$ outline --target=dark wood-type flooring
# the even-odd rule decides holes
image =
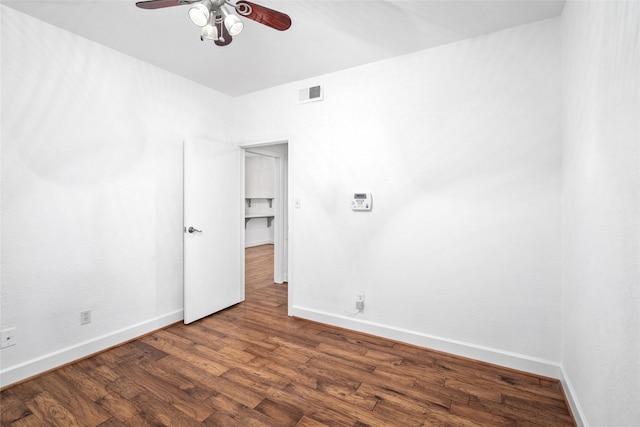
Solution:
[[[273,285],[271,245],[247,249],[246,301],[228,309],[189,325],[175,324],[125,344],[5,389],[0,394],[1,426],[136,426],[314,426],[575,426],[567,407],[559,382],[442,353],[294,318],[287,317],[287,285]]]

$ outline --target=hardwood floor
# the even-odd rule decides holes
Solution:
[[[375,337],[287,317],[287,286],[272,283],[272,245],[247,249],[246,301],[190,325],[176,324],[115,348],[6,389],[0,393],[1,426],[25,426],[284,426],[313,427],[324,426],[574,426],[558,381],[498,367]]]

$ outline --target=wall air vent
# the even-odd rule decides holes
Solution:
[[[299,90],[299,96],[298,103],[301,104],[310,102],[321,101],[323,100],[323,89],[321,85],[305,88]]]

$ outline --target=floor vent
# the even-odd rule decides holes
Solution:
[[[305,88],[299,90],[299,104],[318,101],[323,101],[323,89],[321,85],[311,87]]]

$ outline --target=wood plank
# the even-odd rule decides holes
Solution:
[[[507,427],[513,427],[517,426],[517,422],[515,419],[495,414],[488,412],[462,404],[459,404],[454,402],[450,409],[451,413],[468,419],[472,421],[479,422],[489,425],[498,427],[502,426]]]
[[[400,412],[406,414],[415,415],[417,420],[423,418],[430,413],[436,410],[448,412],[452,401],[448,399],[434,399],[438,402],[431,402],[423,399],[416,393],[412,396],[402,389],[397,388],[374,386],[364,383],[358,389],[357,394],[365,396],[372,396],[377,400],[376,411],[382,405],[388,404]]]
[[[2,399],[0,402],[0,426],[10,425],[33,415],[31,411],[25,406],[24,402],[9,390],[2,395]]]
[[[354,390],[338,382],[332,381],[319,380],[316,389],[327,395],[334,397],[350,404],[356,406],[372,411],[378,402],[375,396],[359,394]]]
[[[321,327],[316,337],[323,338],[323,342],[331,343],[341,342],[354,345],[365,350],[369,349],[383,351],[386,349],[391,349],[394,347],[394,343],[374,336],[338,328],[334,330],[329,330]]]
[[[306,414],[323,423],[330,425],[354,425],[360,421],[369,425],[383,424],[382,420],[376,417],[369,409],[365,409],[349,403],[341,399],[318,390],[314,390],[292,383],[279,393],[274,392],[274,398],[284,399],[301,407],[307,407]]]
[[[419,378],[415,382],[413,387],[418,390],[419,390],[427,396],[434,396],[442,398],[447,398],[454,402],[464,404],[468,404],[470,398],[469,394],[463,391],[450,388],[444,386],[444,379],[442,385],[441,385],[436,382],[430,381]]]
[[[494,389],[479,385],[472,381],[461,381],[457,379],[451,379],[447,378],[445,382],[445,388],[449,388],[455,390],[487,400],[498,403],[502,403],[502,394]]]
[[[47,397],[53,398],[57,404],[51,407],[58,408],[62,405],[65,409],[66,419],[80,419],[88,426],[96,426],[109,419],[111,415],[76,389],[73,382],[67,380],[58,370],[39,378],[38,380],[47,392],[39,402],[47,404],[52,402]],[[39,408],[44,408],[39,405]]]
[[[244,427],[242,420],[237,419],[233,416],[220,411],[217,411],[213,414],[201,424],[205,426],[217,427],[221,426],[230,427]]]
[[[112,415],[112,418],[124,423],[133,418],[138,414],[138,410],[135,406],[131,404],[129,400],[124,398],[116,393],[109,393],[98,400],[96,403]]]
[[[162,346],[167,349],[167,353],[179,358],[183,360],[183,361],[215,375],[220,375],[227,371],[229,367],[219,362],[207,358],[207,357],[197,353],[192,350],[191,345],[185,349],[176,347],[168,348],[166,347],[166,343],[162,343],[162,338],[158,337],[158,340],[151,344],[153,345],[157,344]]]
[[[267,359],[260,357],[258,357],[251,362],[252,365],[261,367],[261,368],[275,373],[283,377],[288,378],[293,382],[295,382],[303,386],[314,389],[317,388],[318,378],[315,376],[304,373],[300,368],[286,364],[273,363],[272,359]]]
[[[76,364],[63,367],[58,371],[61,375],[80,392],[89,399],[94,402],[107,395],[108,393],[104,384],[98,380],[87,376],[87,372],[83,368]]]
[[[221,424],[224,425],[235,425],[251,427],[260,427],[274,425],[273,421],[263,414],[257,411],[243,405],[223,394],[219,394],[209,399],[209,404],[216,408],[218,413],[224,414],[229,418],[233,420],[233,424]]]
[[[287,426],[295,426],[302,417],[303,415],[303,411],[294,405],[289,404],[282,402],[276,402],[266,397],[260,404],[256,406],[256,410],[261,413],[272,419],[275,425],[286,427]]]
[[[295,426],[296,427],[328,427],[330,426],[314,419],[305,415],[304,415]]]
[[[126,425],[118,420],[114,418],[112,418],[101,424],[100,425],[99,427],[126,427]]]
[[[470,408],[478,408],[484,411],[504,416],[510,418],[516,419],[519,425],[527,423],[552,427],[557,426],[575,426],[575,422],[571,417],[559,415],[552,412],[546,411],[542,408],[538,411],[531,411],[530,408],[521,408],[517,406],[498,404],[494,402],[483,400],[471,395],[469,402]]]
[[[143,364],[139,366],[153,377],[161,379],[168,384],[185,393],[193,399],[201,402],[207,399],[216,393],[210,386],[197,382],[186,376],[176,368],[176,364],[171,363],[169,367],[161,362],[172,356],[168,356],[152,364]],[[178,366],[184,365],[182,362]]]
[[[79,425],[76,416],[56,399],[51,396],[48,392],[45,391],[35,396],[25,404],[43,425],[50,425],[58,427],[66,427]]]
[[[264,397],[252,390],[227,379],[217,376],[193,366],[184,363],[179,359],[170,356],[159,361],[159,365],[169,371],[180,374],[191,381],[195,385],[208,388],[210,395],[208,398],[221,393],[226,395],[241,404],[253,408],[261,402]]]
[[[110,393],[114,393],[126,399],[131,400],[140,394],[146,392],[146,389],[141,385],[129,379],[128,376],[124,376],[108,384],[106,388]],[[117,372],[122,373],[122,371],[120,370]]]
[[[40,420],[37,416],[30,412],[28,415],[15,421],[10,424],[13,427],[49,427],[49,425]],[[1,424],[4,425],[6,424]]]
[[[196,425],[196,421],[172,404],[164,400],[149,392],[143,392],[133,398],[131,402],[138,410],[138,416],[149,424],[155,426],[188,427],[192,427]],[[207,417],[213,412],[212,410]]]
[[[291,380],[277,373],[268,370],[263,367],[248,365],[244,365],[242,366],[237,366],[226,371],[221,377],[250,388],[265,391],[269,390],[271,388],[284,388]]]
[[[201,422],[210,416],[213,412],[212,408],[193,398],[183,391],[173,386],[163,378],[156,377],[140,369],[135,369],[132,365],[117,368],[123,377],[125,376],[145,389],[144,393],[139,393],[138,396],[142,394],[152,396],[172,406],[181,411],[190,418]]]

